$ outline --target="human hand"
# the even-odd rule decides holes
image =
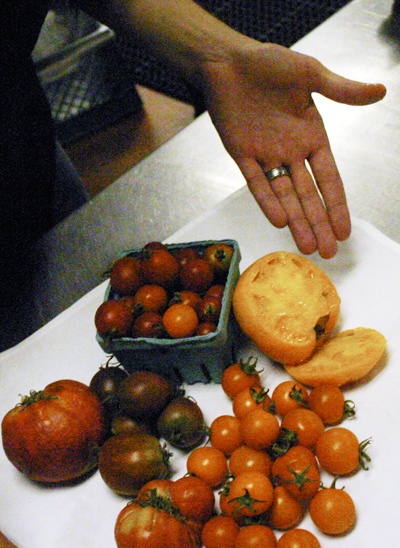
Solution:
[[[245,47],[238,47],[235,54],[228,58],[217,58],[207,64],[204,91],[208,110],[226,148],[241,170],[253,195],[268,219],[277,228],[288,226],[299,250],[306,255],[317,250],[323,258],[331,258],[337,253],[337,241],[348,239],[351,229],[350,218],[342,181],[335,163],[321,117],[312,99],[311,93],[317,92],[335,101],[352,105],[366,105],[381,100],[387,92],[382,84],[366,84],[346,79],[330,71],[315,59],[280,46],[247,41]],[[267,171],[280,166],[289,166],[290,176],[284,175],[269,181],[266,176]]]

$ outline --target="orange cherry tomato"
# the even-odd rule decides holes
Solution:
[[[257,407],[257,408],[245,415],[240,422],[240,432],[244,443],[253,448],[258,450],[267,449],[277,440],[280,432],[280,425],[277,417],[261,407]]]
[[[273,502],[268,511],[268,521],[270,526],[275,529],[282,530],[287,530],[299,524],[304,514],[303,506],[300,501],[291,496],[284,486],[277,485],[274,489],[274,497]]]
[[[241,391],[250,387],[261,387],[261,382],[259,372],[256,368],[257,360],[251,357],[247,361],[243,361],[230,365],[224,370],[221,381],[221,385],[223,390],[228,396],[232,398]]]
[[[350,495],[342,489],[337,489],[334,486],[322,489],[314,496],[309,505],[309,512],[312,520],[319,530],[328,535],[334,535],[345,534],[352,528],[355,523],[356,517],[356,510],[354,502]]]
[[[308,395],[307,389],[302,385],[295,381],[291,380],[280,382],[274,389],[271,397],[275,405],[275,412],[282,417],[292,410],[301,407],[307,407]]]
[[[177,507],[184,518],[191,519],[198,522],[204,523],[211,518],[214,510],[215,502],[215,497],[212,488],[203,479],[193,476],[184,476],[173,482],[170,488],[170,497],[173,504]]]
[[[202,530],[202,542],[205,548],[235,548],[235,540],[239,532],[240,528],[237,522],[233,518],[223,515],[217,515],[206,522]]]
[[[365,468],[364,460],[370,460],[365,450],[370,440],[360,443],[357,437],[353,432],[346,428],[340,427],[333,427],[322,433],[317,442],[316,447],[316,455],[321,467],[333,475],[345,475],[356,471],[362,466]]]
[[[270,476],[272,465],[272,460],[266,452],[254,449],[246,445],[240,445],[231,455],[229,461],[229,471],[235,476],[247,471],[256,471],[261,472],[267,476]]]
[[[202,446],[194,449],[189,455],[186,463],[187,471],[191,474],[201,478],[212,487],[216,487],[222,484],[228,474],[228,467],[227,460],[223,452],[216,448],[211,446]]]
[[[273,485],[268,477],[260,472],[245,472],[236,476],[233,480],[230,486],[228,496],[228,504],[231,508],[232,514],[238,517],[247,517],[256,516],[266,512],[273,502]]]
[[[321,547],[320,543],[316,537],[309,531],[305,529],[297,528],[286,532],[278,539],[277,548],[319,548]]]
[[[281,427],[296,433],[298,442],[300,444],[313,450],[319,437],[325,431],[325,427],[320,417],[315,413],[309,409],[299,408],[291,411],[284,416],[281,423]]]
[[[274,480],[275,485],[283,485],[288,492],[296,499],[302,501],[308,501],[318,492],[320,485],[320,474],[317,462],[314,456],[310,450],[301,446],[294,446],[286,454],[276,459],[273,464],[271,473]]]
[[[268,392],[258,387],[251,387],[243,390],[234,396],[232,403],[232,408],[235,415],[240,419],[244,417],[249,412],[258,407],[262,407],[268,411],[271,403],[271,399]]]
[[[355,412],[354,406],[351,401],[346,401],[343,393],[339,387],[327,384],[321,384],[312,389],[309,395],[308,403],[311,410],[312,410],[320,416],[325,425],[333,425],[341,422],[344,418],[354,416]]]
[[[277,540],[274,531],[268,526],[260,524],[254,524],[250,525],[246,525],[241,528],[235,542],[235,548],[253,548],[257,547],[268,548],[275,548],[277,545]]]
[[[213,420],[210,426],[210,444],[221,451],[227,456],[231,455],[235,449],[237,449],[242,443],[242,437],[240,431],[240,422],[238,418],[232,415],[221,415]]]
[[[202,300],[199,294],[193,291],[187,290],[182,290],[174,293],[172,298],[169,303],[170,307],[173,304],[186,304],[195,308],[198,304]]]
[[[163,324],[166,331],[171,338],[184,338],[192,336],[196,331],[199,322],[198,317],[195,311],[191,306],[183,304],[174,304],[166,310],[163,316]]]

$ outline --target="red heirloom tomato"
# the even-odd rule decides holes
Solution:
[[[2,423],[2,438],[5,454],[18,470],[32,480],[44,482],[60,482],[77,478],[97,465],[97,450],[104,440],[106,432],[106,424],[103,407],[94,392],[85,384],[72,380],[59,380],[46,386],[43,391],[33,392],[22,399],[21,403],[9,411],[4,417]]]
[[[143,506],[135,502],[131,502],[120,512],[117,518],[114,531],[117,548],[195,548],[197,543],[191,530],[186,526],[184,522],[166,511],[150,505]]]
[[[141,284],[140,267],[141,263],[138,258],[131,256],[126,256],[116,260],[111,270],[110,281],[110,285],[121,295],[130,295],[134,294]]]
[[[167,499],[170,498],[170,492],[173,480],[169,479],[153,479],[148,482],[142,486],[136,498],[136,501],[144,502],[145,503],[150,501],[151,497],[155,496],[162,497]]]
[[[180,274],[180,280],[184,288],[190,290],[200,293],[204,293],[212,284],[214,277],[214,273],[212,268],[208,262],[202,258],[198,258],[190,261],[181,267]]]
[[[136,434],[118,434],[111,437],[103,444],[99,456],[99,470],[102,478],[109,488],[118,494],[131,496],[137,494],[142,486],[152,479],[162,479],[167,477],[170,471],[168,460],[169,455],[161,446],[158,439],[153,435],[138,433]]]

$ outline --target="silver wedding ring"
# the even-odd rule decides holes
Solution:
[[[290,177],[290,172],[287,166],[280,166],[282,167],[277,167],[267,171],[265,174],[268,180],[271,181],[274,179],[285,175]]]

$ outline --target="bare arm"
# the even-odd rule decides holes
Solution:
[[[343,78],[331,72],[315,59],[273,44],[262,44],[235,31],[189,0],[81,0],[79,4],[112,28],[146,44],[150,50],[166,59],[202,92],[212,120],[227,150],[237,163],[261,209],[274,226],[281,227],[288,225],[299,250],[308,254],[317,250],[325,259],[334,256],[337,250],[337,241],[345,240],[350,234],[350,218],[343,185],[332,155],[322,120],[312,100],[312,92],[320,93],[333,100],[353,105],[371,104],[383,98],[386,90],[382,84],[365,84]],[[290,177],[282,176],[269,182],[265,175],[266,171],[284,165],[290,168]]]

